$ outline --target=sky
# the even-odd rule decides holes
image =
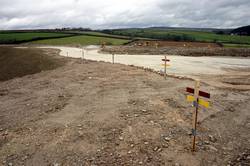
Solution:
[[[13,29],[35,29],[71,27],[80,27],[96,29],[128,28],[137,27],[151,27],[156,26],[179,27],[215,28],[234,28],[246,25],[250,25],[250,0],[168,0],[0,0],[0,29],[4,30]]]

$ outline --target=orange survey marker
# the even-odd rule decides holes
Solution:
[[[193,106],[195,107],[195,113],[193,115],[193,127],[192,132],[193,138],[192,147],[192,151],[195,151],[195,144],[197,132],[196,133],[197,127],[198,112],[199,106],[204,106],[202,107],[208,108],[210,105],[210,103],[200,98],[200,97],[209,98],[210,98],[210,94],[206,92],[202,91],[199,90],[200,86],[200,81],[196,81],[194,90],[193,88],[186,87],[186,92],[188,92],[195,95],[191,96],[193,95],[188,95],[187,97],[187,101],[192,102],[193,102]]]

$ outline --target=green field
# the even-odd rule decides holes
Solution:
[[[16,32],[11,32],[5,33],[7,32],[1,32],[0,35],[0,43],[5,44],[13,44],[25,42],[34,40],[45,39],[51,38],[62,37],[72,36],[72,34],[62,33],[50,33],[34,32],[27,32],[19,33],[21,32],[15,33]]]
[[[112,34],[117,35],[121,35],[133,37],[142,37],[149,38],[166,40],[181,41],[189,41],[208,42],[215,42],[219,43],[242,44],[249,45],[250,43],[250,36],[225,35],[218,34],[211,32],[198,31],[186,30],[168,30],[153,28],[147,28],[145,29],[126,29],[110,30],[109,33]]]
[[[217,34],[213,32],[199,31],[192,30],[174,29],[144,28],[146,29],[131,28],[133,29],[102,30],[104,31],[82,31],[50,32],[41,32],[37,31],[25,32],[20,32],[0,31],[0,44],[9,44],[32,43],[38,44],[59,45],[101,45],[104,41],[108,45],[120,45],[125,44],[131,41],[132,39],[137,40],[149,40],[153,39],[173,41],[183,41],[212,42],[221,43],[225,47],[237,47],[250,48],[250,36],[225,35]]]
[[[106,37],[102,37],[92,36],[83,35],[79,36],[69,37],[57,39],[51,39],[35,41],[34,41],[30,43],[38,44],[55,45],[79,45],[77,44],[84,45],[100,45],[104,42],[108,45],[121,45],[126,43],[130,41],[130,40],[123,39],[119,39]]]
[[[227,44],[223,44],[223,47],[230,48],[250,48],[250,45],[248,44],[231,44],[225,43]]]
[[[117,35],[106,34],[104,33],[92,31],[89,32],[80,32],[80,34],[89,35],[103,37],[105,37],[118,38],[123,39],[130,39],[130,37]]]
[[[129,40],[133,40],[131,39],[138,40],[151,40],[151,38],[138,37],[134,37],[123,35],[118,35],[105,33],[96,31],[90,31],[88,32],[80,32],[80,34],[88,35],[93,36],[106,37],[115,38]]]
[[[128,37],[107,34],[99,32],[89,32],[85,31],[87,32],[69,32],[65,33],[61,32],[60,33],[56,32],[45,32],[47,33],[41,32],[0,32],[0,44],[10,44],[29,43],[55,45],[100,45],[104,42],[108,45],[121,45],[126,43],[130,41]]]
[[[211,42],[229,43],[246,44],[250,44],[250,36],[246,36],[228,35],[222,35],[216,34],[212,32],[206,32],[188,31],[172,31],[168,33],[170,34],[181,35],[183,35],[181,34],[191,36],[196,40],[194,41]]]

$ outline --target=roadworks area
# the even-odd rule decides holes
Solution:
[[[195,109],[186,100],[186,87],[193,87],[195,82],[191,79],[168,76],[166,80],[160,75],[154,72],[133,66],[77,59],[59,56],[59,50],[40,48],[25,48],[20,51],[15,48],[2,46],[0,49],[1,57],[12,55],[11,63],[4,63],[1,59],[1,75],[11,70],[0,82],[0,165],[135,165],[173,165],[177,166],[222,165],[250,165],[250,95],[249,84],[250,69],[228,69],[231,75],[218,75],[211,77],[209,82],[202,81],[201,89],[211,94],[211,107],[205,110],[200,108],[198,116],[197,151],[191,153],[192,133],[192,115]],[[31,61],[21,61],[20,56],[34,59]],[[27,68],[18,74],[20,64]]]

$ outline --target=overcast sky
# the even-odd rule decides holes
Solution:
[[[95,29],[114,28],[141,27],[161,26],[182,27],[195,27],[232,28],[250,24],[250,0],[0,0],[0,29],[15,29],[48,28],[75,27],[87,27]]]

